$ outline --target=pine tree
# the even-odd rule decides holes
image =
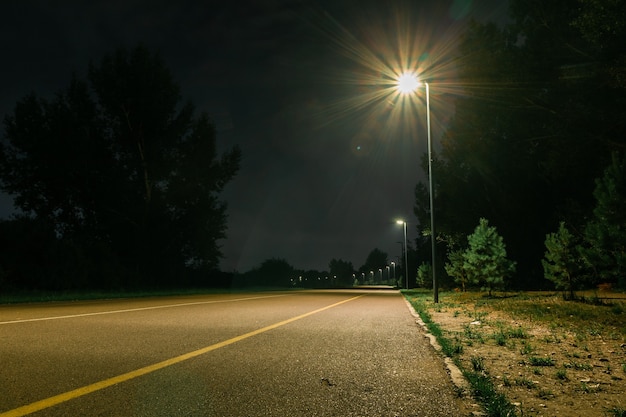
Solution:
[[[542,261],[545,278],[553,282],[557,289],[561,289],[569,293],[570,300],[574,298],[574,292],[584,278],[582,274],[577,274],[580,270],[579,261],[575,238],[569,231],[562,221],[556,233],[550,233],[546,235],[545,244],[546,248],[545,257]]]
[[[617,153],[613,153],[611,163],[606,169],[603,176],[596,180],[596,187],[594,193],[596,201],[596,206],[593,211],[593,216],[586,226],[585,231],[585,239],[586,247],[583,252],[590,263],[595,267],[601,280],[612,283],[616,283],[621,288],[626,288],[626,279],[623,275],[626,267],[626,158],[621,158]]]
[[[478,225],[472,235],[468,236],[468,242],[469,246],[463,255],[464,259],[463,268],[466,271],[469,282],[480,285],[482,289],[488,290],[490,297],[494,289],[502,288],[505,283],[505,278],[512,274],[515,270],[515,263],[507,258],[506,249],[503,239],[497,232],[495,227],[488,225],[487,219],[481,218]]]
[[[454,278],[454,282],[460,285],[463,292],[465,292],[468,281],[467,273],[464,267],[464,250],[457,250],[451,251],[448,255],[449,262],[445,264],[445,269],[448,275]]]
[[[431,286],[433,281],[432,272],[432,267],[430,263],[424,262],[418,267],[416,281],[417,286],[423,288],[427,288]]]

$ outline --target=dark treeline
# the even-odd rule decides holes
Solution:
[[[394,266],[388,261],[388,255],[375,247],[368,255],[363,265],[356,270],[351,262],[340,259],[333,259],[329,262],[327,270],[306,270],[298,269],[290,264],[287,260],[279,258],[273,258],[263,261],[259,266],[244,273],[234,273],[231,277],[233,287],[268,287],[325,288],[347,288],[352,287],[356,284],[377,284],[396,285],[398,280],[402,281],[404,276],[403,264],[397,264],[398,275],[390,269]]]
[[[541,261],[546,251],[545,236],[556,231],[562,221],[584,248],[576,252],[586,266],[587,283],[610,282],[623,286],[625,217],[618,212],[624,208],[624,162],[617,162],[610,180],[611,202],[600,202],[610,193],[598,194],[599,182],[614,159],[620,161],[626,147],[626,4],[623,0],[549,1],[512,0],[510,4],[511,23],[505,26],[473,23],[464,35],[457,58],[460,85],[464,93],[457,98],[455,112],[441,140],[441,148],[434,162],[435,204],[439,276],[453,286],[443,268],[449,253],[468,244],[466,238],[484,217],[503,236],[509,257],[517,263],[516,272],[508,282],[511,288],[548,288],[552,284],[545,279]],[[430,224],[427,185],[417,184],[415,213],[423,225]],[[598,210],[602,204],[610,207],[602,218]],[[592,223],[603,222],[602,229],[593,230]],[[431,91],[436,91],[438,80],[432,79]]]
[[[224,279],[217,272],[220,255],[218,240],[225,237],[226,205],[218,199],[223,187],[239,169],[240,151],[236,147],[220,156],[216,151],[215,127],[204,113],[197,116],[191,103],[182,103],[178,86],[159,57],[141,46],[130,51],[121,49],[90,66],[85,81],[76,77],[50,101],[30,94],[16,104],[14,112],[5,118],[3,139],[0,143],[0,184],[3,190],[14,196],[15,204],[22,212],[16,218],[0,222],[0,289],[67,289],[144,288],[170,286],[201,285],[214,276],[218,283]]]

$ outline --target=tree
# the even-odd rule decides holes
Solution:
[[[332,259],[329,264],[330,275],[333,279],[334,284],[339,286],[346,287],[352,287],[354,283],[354,268],[352,262],[344,261],[340,259]]]
[[[468,279],[467,272],[465,269],[464,251],[459,249],[449,252],[448,256],[449,262],[445,264],[445,270],[454,280],[454,282],[460,285],[463,292],[465,292],[468,284]]]
[[[379,269],[384,269],[388,264],[388,254],[384,252],[377,248],[374,248],[368,255],[366,259],[365,263],[359,270],[359,272],[364,273],[367,281],[371,276],[371,272],[377,273]]]
[[[285,287],[292,286],[292,279],[296,280],[294,268],[284,259],[278,258],[271,258],[262,262],[260,266],[248,272],[249,278],[247,281],[248,285],[274,286],[281,287]]]
[[[30,95],[18,102],[13,113],[5,119],[5,139],[0,145],[0,189],[15,196],[15,203],[25,214],[52,223],[60,240],[106,245],[133,277],[127,284],[178,283],[187,270],[206,272],[216,268],[221,255],[217,241],[225,237],[226,223],[226,205],[218,199],[224,185],[237,173],[241,153],[236,146],[221,156],[217,155],[215,128],[206,114],[196,115],[191,103],[181,104],[179,88],[159,56],[142,47],[129,51],[122,49],[104,57],[99,64],[90,64],[86,82],[74,77],[69,86],[50,101]]]
[[[432,274],[432,267],[430,263],[424,262],[417,267],[417,276],[416,283],[418,287],[425,288],[432,286],[433,279]]]
[[[488,290],[490,297],[494,289],[502,288],[505,283],[505,278],[515,271],[515,262],[511,261],[507,259],[506,248],[502,238],[497,232],[496,228],[488,225],[488,220],[481,218],[478,225],[472,234],[468,236],[468,247],[463,255],[464,261],[463,268],[466,272],[469,281],[480,286]]]
[[[602,73],[606,76],[607,83],[615,88],[626,88],[626,52],[623,47],[626,40],[626,0],[579,0],[579,14],[572,20],[572,25],[579,30],[582,35],[598,52],[597,61],[600,65]]]
[[[557,289],[561,289],[569,293],[570,299],[574,299],[574,292],[582,280],[582,275],[576,275],[580,270],[580,265],[577,248],[577,243],[574,237],[566,227],[564,222],[560,222],[558,232],[547,234],[545,242],[546,249],[545,256],[542,262],[546,279],[552,281]]]
[[[626,269],[626,158],[621,158],[618,153],[613,153],[611,163],[606,169],[603,176],[596,180],[596,187],[593,194],[596,200],[596,206],[593,211],[593,216],[586,226],[584,232],[586,245],[583,251],[590,263],[594,265],[601,279],[608,282],[615,283],[622,288],[626,288],[626,279],[623,274]]]

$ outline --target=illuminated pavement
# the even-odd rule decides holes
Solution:
[[[27,415],[40,416],[452,416],[468,415],[456,395],[440,357],[433,350],[398,292],[379,290],[346,290],[235,294],[9,306],[0,306],[0,417]]]

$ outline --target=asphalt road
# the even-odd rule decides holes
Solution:
[[[425,416],[431,417],[467,415],[455,393],[440,356],[431,348],[400,294],[395,291],[341,291],[310,291],[275,293],[256,293],[0,306],[0,417],[31,415],[40,416]]]

